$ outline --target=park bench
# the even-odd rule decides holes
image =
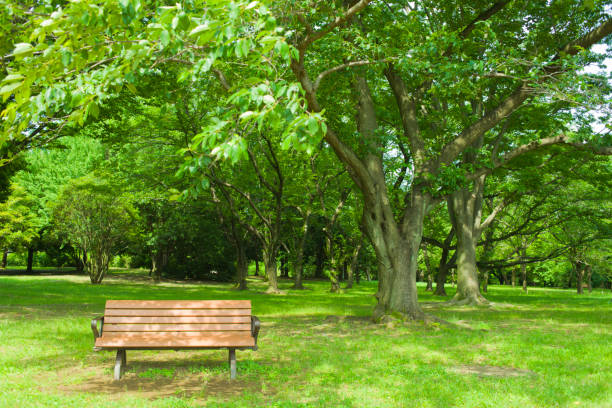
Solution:
[[[260,320],[251,314],[251,300],[204,300],[200,301],[186,300],[108,300],[106,304],[104,316],[92,320],[91,325],[95,340],[94,351],[107,350],[117,350],[114,374],[114,379],[119,380],[126,364],[126,350],[203,349],[216,349],[227,348],[229,352],[230,379],[234,379],[236,375],[236,350],[252,349],[257,351],[257,339],[260,326]]]

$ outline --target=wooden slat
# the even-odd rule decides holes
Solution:
[[[108,300],[106,303],[106,309],[121,309],[125,308],[130,309],[251,309],[251,300],[203,300],[199,301],[187,300]]]
[[[240,324],[104,324],[104,332],[166,332],[189,331],[251,331],[251,325],[242,323]]]
[[[251,309],[107,309],[105,311],[105,316],[186,316],[251,316]]]
[[[167,324],[194,323],[198,324],[209,323],[249,323],[250,325],[251,320],[250,316],[195,316],[179,317],[173,316],[169,317],[151,316],[144,317],[142,316],[105,316],[105,324],[117,323],[128,324]]]
[[[252,347],[255,345],[253,336],[246,332],[222,332],[192,333],[186,334],[181,332],[155,333],[107,333],[105,332],[103,336],[96,339],[95,346],[103,348],[187,348],[224,347]]]

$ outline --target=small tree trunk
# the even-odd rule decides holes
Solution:
[[[2,258],[0,266],[1,269],[6,269],[7,265],[8,254],[8,250],[4,250],[2,256]]]
[[[237,248],[237,278],[236,276],[237,283],[237,290],[247,290],[247,281],[246,281],[248,273],[248,262],[244,246],[238,244]]]
[[[426,291],[432,291],[433,289],[433,274],[429,258],[427,249],[427,245],[423,245],[423,254],[426,267],[426,271],[427,283]]]
[[[323,275],[324,269],[324,264],[325,260],[324,247],[323,245],[319,245],[319,247],[316,252],[314,277],[317,278],[322,278],[325,276]]]
[[[260,273],[259,260],[257,256],[256,255],[255,264],[255,275],[259,277],[260,275],[261,277]]]
[[[345,289],[350,289],[353,287],[354,275],[357,265],[359,255],[363,242],[361,238],[358,244],[353,251],[350,263],[347,266],[347,283]]]
[[[498,273],[497,275],[500,281],[501,286],[502,285],[506,285],[508,284],[507,273],[505,270],[499,270],[498,268]]]
[[[277,278],[276,252],[275,248],[265,248],[263,251],[263,256],[266,276],[268,281],[268,287],[267,292],[272,293],[279,293]]]
[[[527,276],[526,265],[524,262],[526,258],[526,248],[523,246],[520,251],[521,255],[521,259],[523,262],[520,267],[521,267],[522,288],[525,293],[527,293]]]
[[[516,287],[516,270],[513,268],[511,272],[511,281],[512,287]]]
[[[108,270],[108,263],[110,260],[111,254],[107,253],[103,250],[96,251],[87,258],[86,268],[89,274],[91,283],[94,284],[100,284],[105,276]]]
[[[297,252],[295,261],[294,266],[294,282],[293,289],[302,290],[304,289],[302,281],[303,273],[303,254],[302,250]]]
[[[441,259],[436,278],[436,288],[433,295],[440,296],[447,296],[445,289],[445,285],[447,278],[449,268],[447,264],[443,264]]]
[[[583,288],[584,268],[584,267],[577,263],[575,267],[576,272],[576,276],[577,294],[581,295],[584,293]]]
[[[587,265],[587,278],[588,292],[591,293],[592,293],[593,288],[592,285],[592,269],[591,265]]]
[[[155,274],[156,276],[157,272],[157,259],[155,251],[150,251],[151,263],[151,265],[149,273],[149,277],[151,277]]]
[[[279,255],[280,261],[280,265],[281,277],[288,278],[288,270],[287,255],[285,252],[281,252],[280,257]]]
[[[330,288],[330,292],[334,293],[339,292],[340,288],[339,281],[339,277],[338,262],[336,258],[336,254],[333,246],[333,242],[331,233],[327,229],[325,232],[326,235],[325,248],[326,255],[330,261],[330,267],[328,272],[328,276],[330,280],[331,287]]]
[[[487,293],[488,289],[488,284],[489,278],[490,272],[489,274],[489,269],[484,269],[483,276],[483,292],[486,293]]]
[[[371,279],[370,267],[368,264],[365,269],[366,279],[368,282],[372,280]]]
[[[26,273],[32,273],[33,269],[33,260],[34,254],[35,252],[33,247],[29,247],[28,249],[27,264]]]

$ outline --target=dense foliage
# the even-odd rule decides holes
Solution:
[[[28,251],[29,270],[36,250],[69,252],[75,265],[83,265],[98,284],[116,252],[130,258],[129,266],[149,267],[152,277],[231,280],[244,290],[250,263],[263,261],[269,292],[278,292],[277,275],[292,277],[296,288],[303,288],[302,277],[327,277],[334,293],[362,278],[376,277],[379,287],[374,317],[424,318],[416,292],[416,279],[426,279],[437,295],[445,295],[444,284],[450,280],[458,283],[452,304],[488,303],[483,294],[489,281],[506,284],[574,286],[610,285],[611,199],[610,79],[605,67],[612,26],[609,2],[478,1],[474,2],[334,1],[185,1],[172,4],[145,0],[1,2],[2,42],[2,117],[0,137],[0,197],[6,232],[0,242],[3,253]]]

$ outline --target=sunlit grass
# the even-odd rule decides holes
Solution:
[[[426,311],[456,324],[456,328],[410,324],[391,327],[372,324],[368,318],[375,303],[376,282],[363,282],[345,293],[330,295],[328,282],[306,282],[307,291],[293,291],[289,281],[281,281],[282,295],[265,295],[265,283],[251,279],[249,291],[237,292],[228,284],[192,284],[165,282],[157,285],[129,278],[133,275],[123,272],[94,287],[84,276],[20,276],[0,277],[0,407],[86,406],[115,407],[193,407],[197,406],[250,407],[346,406],[351,407],[612,407],[612,306],[610,293],[599,290],[579,297],[569,290],[531,288],[527,296],[518,288],[491,286],[487,297],[495,303],[492,308],[448,308],[432,303],[441,300],[419,288]],[[93,353],[89,319],[102,314],[106,299],[252,299],[253,311],[263,322],[258,351],[238,351],[238,380],[229,382],[226,351],[128,351],[128,369],[121,382],[112,382],[113,352]]]

